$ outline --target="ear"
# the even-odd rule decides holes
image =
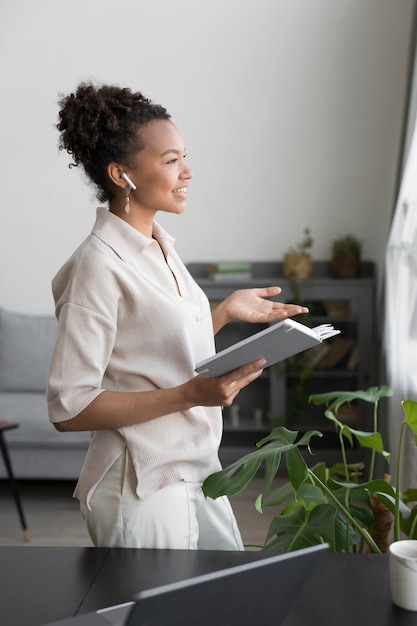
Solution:
[[[126,181],[122,177],[122,175],[125,170],[126,169],[116,162],[110,162],[107,167],[107,174],[111,182],[118,187],[123,189],[126,185]]]

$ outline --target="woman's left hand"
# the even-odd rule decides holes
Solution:
[[[277,286],[272,286],[264,288],[260,288],[244,289],[235,291],[216,307],[213,312],[213,325],[215,333],[226,324],[233,319],[253,323],[269,323],[299,314],[308,312],[308,308],[297,304],[289,304],[270,300],[271,297],[279,295],[281,288]]]

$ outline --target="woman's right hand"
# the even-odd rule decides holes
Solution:
[[[261,359],[241,367],[225,375],[215,378],[200,374],[185,383],[184,388],[187,404],[190,403],[189,408],[196,406],[230,406],[233,402],[235,398],[241,390],[255,380],[262,374],[263,368],[266,362],[265,359]]]
[[[125,427],[148,421],[167,414],[186,410],[196,406],[230,406],[240,390],[252,382],[261,375],[265,360],[261,359],[237,369],[221,377],[213,378],[200,374],[179,386],[168,389],[159,389],[135,392],[103,391],[83,410],[73,418],[54,424],[55,428],[61,432],[68,431],[76,431],[110,429]]]

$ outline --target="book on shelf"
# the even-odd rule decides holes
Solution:
[[[347,369],[351,371],[355,370],[357,368],[359,359],[359,347],[357,343],[356,342],[352,348],[352,349],[348,359],[347,365]]]
[[[263,367],[268,367],[319,344],[332,337],[341,333],[330,324],[325,324],[311,328],[292,319],[285,319],[266,328],[196,364],[195,372],[214,377],[218,377],[259,359],[265,359],[266,363]]]
[[[325,358],[325,355],[329,352],[330,348],[330,343],[321,343],[313,347],[308,350],[308,356],[309,362],[312,367],[317,367],[321,361]]]
[[[329,345],[329,349],[326,355],[321,359],[317,365],[317,369],[330,369],[335,367],[342,362],[344,358],[348,355],[354,344],[354,340],[351,338],[336,337]]]
[[[252,278],[252,264],[245,262],[222,262],[220,263],[209,264],[208,269],[209,278],[216,280],[247,280]]]
[[[335,301],[326,300],[322,302],[326,313],[329,317],[347,317],[352,315],[352,309],[350,301],[343,300],[339,300]]]

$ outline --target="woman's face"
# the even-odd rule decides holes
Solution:
[[[137,154],[134,167],[127,170],[128,175],[138,188],[130,194],[130,202],[139,205],[139,209],[154,213],[158,211],[179,214],[185,210],[188,183],[194,174],[185,163],[185,151],[183,139],[179,131],[170,120],[153,120],[141,128],[141,135],[146,147]]]

